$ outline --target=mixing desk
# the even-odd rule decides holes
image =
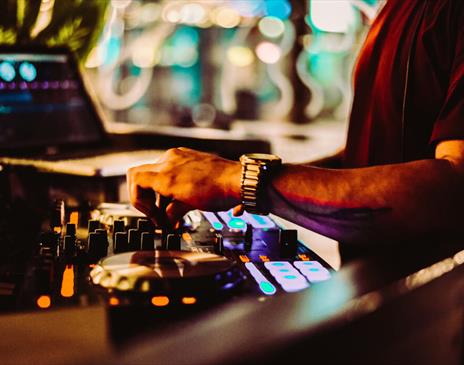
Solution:
[[[93,209],[66,208],[64,201],[57,201],[42,224],[41,233],[32,247],[32,252],[23,269],[12,273],[4,272],[3,287],[11,286],[9,300],[5,310],[46,310],[66,306],[86,306],[103,303],[107,308],[113,341],[122,340],[143,329],[178,321],[206,308],[244,296],[254,296],[258,301],[303,290],[331,277],[331,267],[297,239],[297,231],[280,228],[270,217],[247,214],[235,218],[231,211],[219,213],[192,211],[184,217],[182,228],[165,232],[127,204],[104,203]]]

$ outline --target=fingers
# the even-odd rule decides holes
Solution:
[[[244,208],[243,204],[240,204],[238,205],[233,208],[233,213],[232,211],[233,216],[241,216],[244,212]]]
[[[176,227],[184,216],[186,214],[193,209],[192,207],[184,203],[177,201],[174,200],[169,203],[166,209],[166,213],[167,217],[173,226],[174,225]]]

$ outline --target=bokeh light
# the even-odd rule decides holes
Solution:
[[[266,16],[261,19],[258,24],[258,27],[261,33],[265,36],[271,38],[277,38],[281,36],[284,32],[285,30],[285,26],[282,20],[276,17],[270,16]]]
[[[272,64],[276,63],[280,60],[281,54],[281,50],[279,46],[273,43],[269,42],[260,42],[256,48],[256,53],[259,59],[263,62],[267,64]]]
[[[236,9],[225,7],[219,7],[216,11],[212,13],[212,18],[213,22],[220,26],[224,28],[233,28],[239,25],[241,18],[239,13]]]
[[[255,58],[253,53],[251,49],[247,47],[241,46],[230,47],[227,51],[227,55],[229,62],[236,66],[240,67],[244,67],[248,66],[252,64]]]

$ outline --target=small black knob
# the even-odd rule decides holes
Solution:
[[[137,228],[141,233],[146,232],[150,232],[153,230],[152,225],[150,221],[146,219],[138,219],[137,224]]]
[[[115,220],[113,223],[113,233],[116,234],[118,232],[124,232],[125,230],[125,221],[123,220]]]
[[[128,247],[129,251],[133,251],[140,250],[141,242],[141,232],[137,229],[129,229],[128,234]]]
[[[65,256],[68,258],[75,256],[76,252],[76,240],[75,236],[70,235],[66,235],[64,238],[63,247],[63,251]]]
[[[252,225],[248,223],[247,226],[244,237],[245,245],[245,250],[247,251],[251,250],[251,249],[253,242],[253,227]]]
[[[298,241],[297,236],[297,230],[291,229],[285,230],[280,230],[279,235],[280,255],[284,258],[289,258],[297,254],[297,245]]]
[[[115,234],[115,238],[113,248],[113,252],[116,253],[120,253],[129,251],[128,246],[128,234],[125,232],[118,232]]]
[[[219,255],[223,255],[224,251],[224,248],[223,237],[221,233],[216,233],[215,236],[215,253]]]
[[[93,262],[98,260],[107,255],[108,245],[107,232],[103,229],[97,229],[96,231],[89,234],[88,243],[88,254],[89,260]]]
[[[168,234],[167,237],[167,249],[170,250],[181,250],[181,235],[177,234]]]
[[[99,220],[89,220],[88,223],[88,232],[89,234],[96,231],[96,230],[100,228],[100,224]]]
[[[76,225],[73,223],[67,223],[66,226],[66,235],[73,236],[77,235],[76,234]]]
[[[144,231],[141,235],[141,249],[144,250],[154,250],[154,238],[155,238],[153,233],[145,232]]]

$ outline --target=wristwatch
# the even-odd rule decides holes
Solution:
[[[269,213],[263,203],[263,199],[266,187],[271,178],[279,169],[282,164],[281,158],[275,155],[269,154],[251,153],[253,154],[245,154],[240,157],[240,161],[242,166],[241,187],[241,199],[244,210],[250,213],[264,215]]]

